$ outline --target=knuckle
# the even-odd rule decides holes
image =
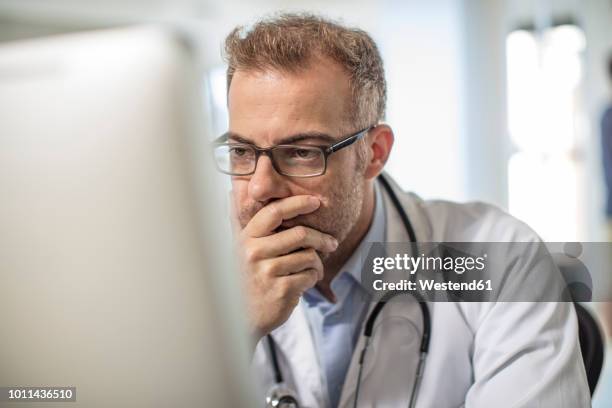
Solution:
[[[322,275],[324,272],[324,268],[321,260],[318,258],[315,262],[314,270],[318,275],[319,271]]]
[[[280,219],[281,217],[281,212],[278,206],[273,204],[266,206],[268,216],[274,219]]]
[[[313,248],[309,248],[305,250],[305,253],[308,258],[308,259],[315,260],[313,259],[318,259],[318,255],[317,251]]]
[[[254,245],[247,245],[244,250],[244,255],[247,262],[253,262],[258,260],[261,252],[259,248]]]
[[[308,230],[303,226],[298,226],[294,228],[294,234],[295,238],[297,241],[301,241],[307,238],[308,234]]]
[[[318,273],[317,269],[313,268],[308,271],[309,283],[308,281],[309,287],[310,287],[314,286],[318,281]]]
[[[320,270],[322,270],[322,268],[315,267],[313,268],[312,269],[312,275],[317,282],[318,280],[318,275]]]
[[[261,273],[268,277],[273,277],[277,272],[279,268],[277,264],[273,262],[266,262],[261,268]]]
[[[321,234],[320,238],[322,246],[328,247],[330,243],[334,240],[333,237],[331,237],[325,234]]]
[[[316,269],[314,268],[309,268],[303,271],[304,275],[304,277],[302,283],[302,290],[306,290],[311,287],[318,281],[317,277],[318,273]]]
[[[307,250],[305,254],[306,260],[309,264],[313,265],[317,265],[320,259],[315,249],[311,248]]]

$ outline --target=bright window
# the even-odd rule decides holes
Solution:
[[[580,236],[579,225],[584,225],[581,199],[584,195],[580,188],[583,165],[578,149],[582,135],[581,126],[583,109],[580,93],[583,71],[582,55],[586,46],[583,32],[576,25],[559,25],[539,33],[518,29],[507,36],[508,122],[510,137],[515,149],[508,163],[509,185],[509,211],[532,226],[546,241],[578,240]]]

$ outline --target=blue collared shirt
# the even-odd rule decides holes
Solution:
[[[314,340],[320,365],[323,369],[331,407],[337,407],[345,378],[355,346],[361,332],[362,323],[368,310],[367,306],[370,298],[369,294],[361,284],[361,273],[362,261],[370,247],[369,242],[384,242],[386,232],[386,216],[379,187],[375,184],[375,206],[373,219],[369,229],[357,249],[343,266],[336,277],[331,281],[331,289],[337,298],[337,303],[332,303],[325,299],[315,287],[305,292],[303,297],[306,308],[306,313]]]

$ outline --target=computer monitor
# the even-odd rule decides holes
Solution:
[[[220,204],[225,198],[214,182],[216,176],[207,147],[206,120],[199,95],[202,90],[193,51],[185,37],[167,29],[150,26],[81,33],[0,45],[0,387],[76,387],[76,402],[59,406],[84,407],[234,407],[251,405],[250,385],[247,377],[248,349],[241,323],[239,285],[231,263],[231,244]],[[0,406],[24,406],[21,402],[9,403],[5,399]]]

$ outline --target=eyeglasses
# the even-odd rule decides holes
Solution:
[[[239,176],[252,175],[255,171],[259,157],[263,154],[269,157],[275,170],[280,174],[293,177],[313,177],[325,174],[327,166],[327,160],[330,155],[352,144],[366,135],[374,126],[370,126],[328,147],[301,145],[279,145],[268,148],[260,148],[254,145],[245,143],[231,143],[217,142],[213,143],[214,158],[218,170],[228,175]],[[227,135],[223,135],[218,139],[224,139]]]

